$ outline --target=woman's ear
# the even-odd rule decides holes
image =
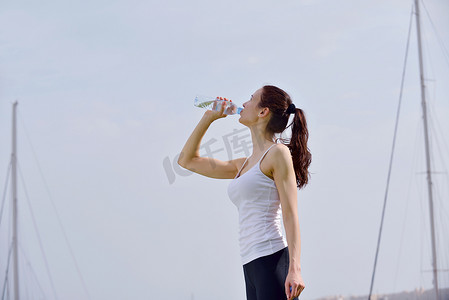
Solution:
[[[268,107],[264,107],[261,111],[260,113],[259,111],[259,117],[266,117],[269,113],[270,112]]]

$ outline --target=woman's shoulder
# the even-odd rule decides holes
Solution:
[[[281,164],[285,165],[292,161],[291,158],[291,154],[289,148],[285,144],[279,143],[271,146],[271,148],[267,153],[265,158],[266,162],[268,169],[272,170]]]
[[[275,168],[281,166],[287,166],[291,164],[292,164],[292,159],[290,150],[288,146],[284,144],[280,143],[276,144],[276,146],[275,144],[269,152],[272,152],[269,158],[268,158],[271,163],[272,167]]]
[[[282,143],[276,143],[278,144],[274,144],[271,151],[273,156],[277,157],[281,157],[283,156],[288,157],[292,155],[288,146]]]
[[[289,148],[285,144],[279,143],[269,147],[271,147],[265,156],[265,159],[262,160],[260,169],[265,175],[274,180],[273,173],[275,171],[283,170],[287,169],[289,164],[292,164],[292,162]]]

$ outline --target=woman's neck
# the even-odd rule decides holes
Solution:
[[[266,126],[266,124],[259,124],[251,127],[250,127],[253,149],[252,155],[258,156],[263,153],[266,149],[274,143],[275,143],[274,139],[267,137],[267,134],[265,130]]]

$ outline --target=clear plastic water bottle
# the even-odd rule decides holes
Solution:
[[[226,105],[226,106],[223,113],[227,115],[240,114],[240,113],[243,108],[238,106],[232,102],[232,100],[226,98],[220,97],[213,98],[215,97],[196,96],[195,98],[194,105],[197,107],[213,110],[218,111],[222,110],[221,109],[222,105]]]

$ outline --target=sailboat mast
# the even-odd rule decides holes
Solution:
[[[431,232],[432,254],[433,283],[437,300],[439,300],[438,283],[437,258],[436,253],[436,244],[435,233],[434,214],[433,201],[431,169],[428,125],[425,91],[424,69],[423,64],[422,45],[421,34],[420,21],[420,17],[419,0],[415,0],[416,19],[417,29],[418,46],[419,62],[420,73],[422,108],[423,112],[424,132],[425,144],[426,164],[427,168],[426,172],[427,176],[428,193],[430,218]]]
[[[18,104],[16,100],[13,105],[12,128],[12,150],[11,159],[12,191],[13,213],[12,227],[13,227],[12,239],[13,247],[13,261],[14,283],[14,299],[19,300],[19,293],[18,254],[18,249],[17,226],[17,154],[16,121],[16,110]]]

